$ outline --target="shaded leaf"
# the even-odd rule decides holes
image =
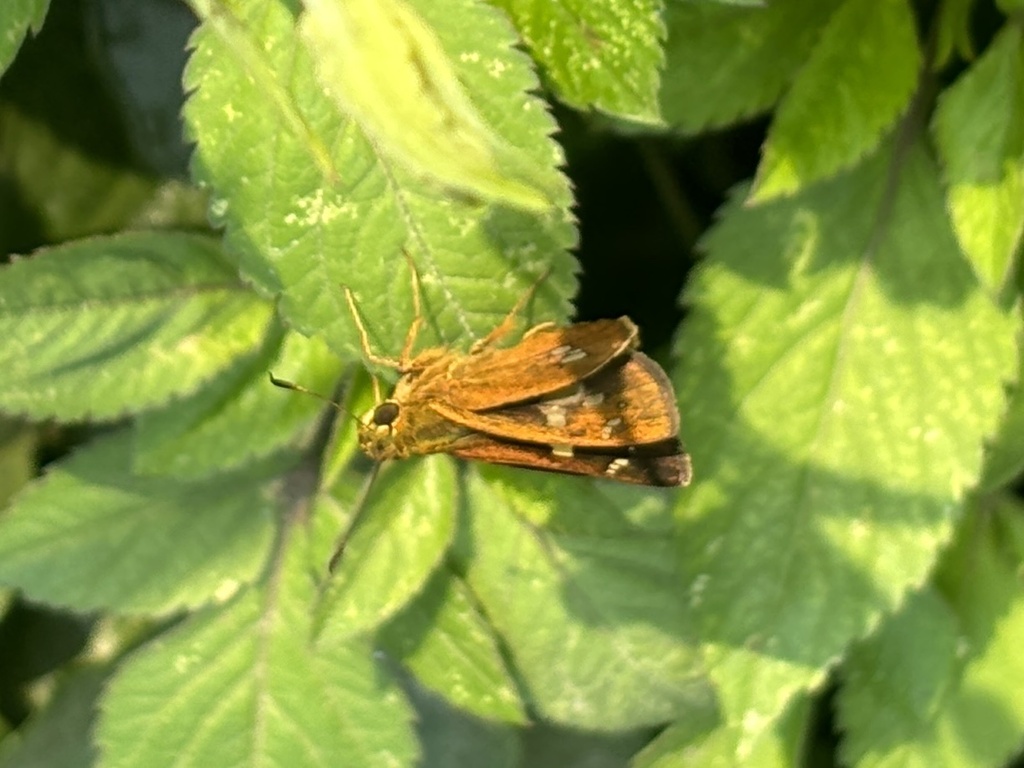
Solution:
[[[317,612],[318,643],[335,644],[346,638],[366,634],[395,614],[421,590],[431,573],[438,567],[452,538],[458,502],[454,468],[451,459],[443,456],[431,456],[394,464],[385,468],[371,489],[362,512],[347,512],[363,516],[346,546],[336,570],[325,586]],[[335,503],[329,497],[321,503]]]
[[[665,36],[662,0],[567,0],[555,3],[537,3],[526,0],[498,0],[496,4],[508,12],[531,53],[544,70],[562,100],[579,109],[596,109],[624,119],[655,124],[662,122],[657,99],[660,70],[663,64],[662,42]]]
[[[97,703],[109,670],[101,667],[88,667],[65,673],[45,709],[19,730],[18,737],[0,740],[0,768],[90,768],[96,764],[96,750],[91,738]]]
[[[1024,227],[1024,44],[1020,27],[1008,23],[981,57],[941,96],[933,124],[936,146],[945,165],[948,204],[957,239],[982,282],[995,293],[1000,292],[1013,270]]]
[[[669,2],[665,10],[668,37],[665,49],[666,65],[661,81],[659,100],[665,121],[674,128],[691,134],[708,127],[720,127],[765,111],[778,100],[813,50],[821,31],[840,0],[794,0],[784,3],[769,3],[764,7],[743,7],[717,3]]]
[[[37,34],[42,26],[49,6],[49,0],[7,0],[0,9],[0,75],[4,72],[15,56],[24,38],[28,33]]]
[[[1010,543],[1024,540],[1020,503],[1005,501],[992,510],[973,509],[965,531],[939,572],[939,590],[929,588],[911,598],[896,616],[887,621],[878,635],[857,648],[846,665],[845,683],[838,700],[840,716],[847,736],[842,749],[848,762],[867,767],[897,764],[911,766],[955,765],[970,768],[1005,764],[1019,751],[1024,722],[1024,704],[1015,686],[1006,684],[1024,677],[1024,668],[1019,651],[1024,641],[1024,603],[1019,580],[1023,551]]]
[[[467,497],[471,527],[458,552],[465,561],[469,585],[503,639],[535,710],[558,723],[589,729],[622,729],[660,723],[686,714],[696,699],[701,663],[686,640],[687,630],[676,592],[678,575],[670,521],[666,515],[669,496],[597,482],[482,467],[469,475]]]
[[[498,639],[474,605],[464,582],[451,572],[441,571],[433,576],[421,594],[380,630],[377,642],[407,666],[420,684],[437,693],[459,709],[483,718],[522,725],[526,723],[526,715],[514,683],[500,653]]]

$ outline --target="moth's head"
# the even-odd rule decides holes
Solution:
[[[394,436],[401,409],[398,403],[392,400],[385,400],[374,407],[361,422],[359,432],[359,440],[360,448],[370,457],[376,460],[382,460],[396,457],[397,453],[395,447]]]

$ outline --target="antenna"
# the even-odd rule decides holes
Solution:
[[[292,382],[277,378],[272,372],[268,372],[271,383],[275,386],[280,388],[297,392],[313,397],[329,404],[341,413],[355,420],[358,424],[362,425],[362,421],[356,416],[335,401],[323,395]]]

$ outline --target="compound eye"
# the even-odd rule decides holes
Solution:
[[[372,420],[375,425],[382,426],[389,426],[395,421],[399,414],[399,407],[397,403],[388,401],[381,404],[374,409]]]

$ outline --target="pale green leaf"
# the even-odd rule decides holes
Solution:
[[[485,467],[468,475],[469,530],[460,547],[471,589],[502,637],[534,709],[554,722],[590,729],[621,729],[660,723],[686,714],[695,701],[701,663],[686,639],[687,628],[678,596],[678,575],[667,494],[575,478],[563,478]]]
[[[359,523],[348,541],[341,559],[324,590],[317,612],[318,642],[330,644],[371,631],[395,614],[421,590],[430,575],[438,566],[453,536],[458,499],[454,463],[445,456],[431,456],[386,466],[364,502]],[[322,503],[333,503],[329,496]]]
[[[111,237],[86,239],[43,251],[0,268],[0,336],[7,341],[0,349],[0,367],[5,372],[0,388],[0,410],[36,417],[68,419],[111,418],[160,405],[175,396],[190,392],[260,344],[272,316],[272,308],[242,287],[215,240],[192,235],[168,233],[130,233]]]
[[[24,38],[31,31],[34,35],[40,30],[48,10],[50,0],[6,0],[0,8],[0,76],[7,69],[20,47]]]
[[[539,3],[528,0],[497,0],[495,4],[507,11],[533,56],[542,66],[561,100],[579,109],[595,109],[617,117],[644,123],[662,124],[658,101],[659,71],[663,64],[662,42],[665,36],[663,0],[563,0],[559,2]]]
[[[949,209],[957,238],[982,282],[992,291],[998,293],[1013,270],[1024,227],[1024,41],[1018,24],[1007,24],[981,57],[941,96],[934,120],[936,145],[945,167]]]
[[[682,362],[675,376],[683,413],[683,435],[693,455],[695,483],[678,506],[685,523],[680,538],[689,620],[708,642],[707,652],[728,726],[741,725],[738,751],[750,748],[797,692],[820,684],[830,664],[912,588],[921,585],[950,536],[966,491],[979,480],[983,442],[993,433],[1005,407],[1005,384],[1017,371],[1016,315],[999,309],[974,278],[950,231],[935,169],[920,148],[910,147],[895,157],[886,151],[847,175],[788,200],[752,207],[734,199],[705,243],[709,256],[687,296],[692,311],[676,346]],[[890,188],[891,162],[902,162],[896,187]]]
[[[283,292],[280,311],[302,332],[323,337],[337,353],[350,357],[361,349],[341,286],[353,288],[376,352],[397,356],[412,318],[410,279],[403,248],[413,256],[422,278],[427,319],[421,343],[464,340],[485,335],[547,266],[555,269],[532,307],[533,320],[564,320],[568,314],[574,261],[565,250],[574,244],[568,185],[561,179],[557,210],[542,217],[494,205],[453,198],[385,161],[355,125],[342,119],[316,80],[313,64],[297,37],[292,9],[284,3],[265,0],[223,7],[199,28],[184,82],[192,94],[184,112],[198,143],[193,170],[215,189],[214,211],[239,255],[245,276],[266,293]],[[529,93],[538,86],[527,57],[513,48],[514,35],[500,12],[479,2],[444,1],[414,5],[441,42],[474,106],[503,138],[553,174],[563,159],[551,136],[555,126],[542,101]]]
[[[921,61],[914,16],[906,0],[879,3],[874,0],[847,0],[834,14],[820,35],[814,50],[777,110],[766,144],[751,199],[763,201],[794,192],[849,167],[874,150],[904,112],[916,88]]]
[[[230,596],[240,585],[255,578],[264,562],[273,533],[272,515],[275,510],[267,486],[280,470],[283,460],[198,482],[134,476],[131,472],[131,434],[124,431],[81,449],[20,494],[0,519],[0,583],[20,588],[28,598],[84,611],[103,608],[124,612],[166,612]]]
[[[366,643],[327,643],[314,647],[310,641],[310,614],[316,587],[310,576],[307,548],[295,525],[287,528],[267,584],[241,595],[228,605],[205,610],[136,652],[109,684],[97,735],[108,768],[175,764],[180,768],[216,766],[257,765],[322,768],[341,765],[411,767],[416,757],[409,706],[385,671],[376,665]]]
[[[724,126],[765,111],[774,104],[789,85],[818,42],[821,30],[840,0],[792,0],[787,2],[770,2],[764,7],[738,7],[706,2],[669,2],[665,10],[668,35],[665,51],[666,65],[662,78],[659,98],[664,119],[672,127],[688,133],[695,133],[707,128]]]
[[[189,399],[176,402],[161,410],[142,414],[136,422],[135,469],[142,474],[175,474],[179,476],[198,477],[237,467],[256,459],[261,459],[289,445],[297,445],[310,435],[326,405],[311,397],[282,390],[270,384],[267,371],[280,372],[296,378],[313,391],[330,396],[341,373],[340,363],[321,341],[289,332],[282,340],[279,334],[269,334],[259,355],[244,358]]]
[[[486,200],[542,213],[552,206],[560,185],[556,175],[540,165],[532,169],[526,156],[520,154],[488,125],[463,87],[440,39],[416,9],[416,3],[403,0],[305,0],[305,10],[299,25],[300,34],[314,61],[319,81],[344,115],[354,120],[387,163],[388,159],[442,186]]]
[[[96,763],[96,751],[92,741],[92,730],[97,702],[108,671],[101,667],[86,667],[65,673],[45,708],[19,729],[19,737],[0,739],[0,768],[92,768]]]
[[[1007,545],[1024,537],[1021,505],[1014,500],[991,510],[973,509],[962,534],[939,574],[940,590],[928,589],[912,597],[897,615],[888,621],[877,636],[858,647],[846,664],[845,681],[837,701],[846,734],[842,750],[848,762],[861,768],[954,766],[965,768],[1005,765],[1019,751],[1024,728],[1024,699],[1016,682],[1024,678],[1024,599],[1020,587],[1021,551]]]
[[[472,713],[478,717],[519,724],[526,724],[526,716],[515,685],[501,657],[497,638],[474,605],[465,583],[450,571],[442,570],[435,574],[418,597],[379,631],[377,642],[407,666],[420,684],[436,692],[461,710]]]

